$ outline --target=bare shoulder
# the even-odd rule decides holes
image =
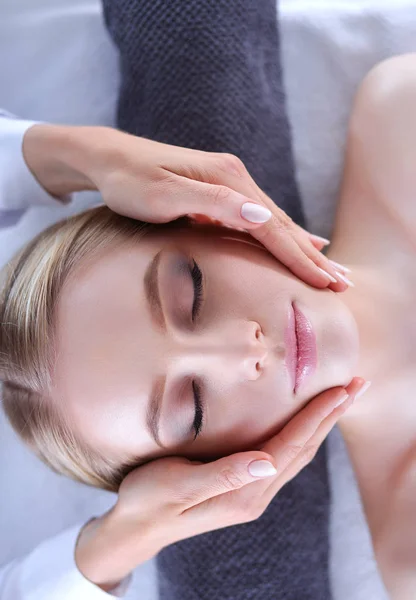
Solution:
[[[360,157],[363,174],[372,190],[378,198],[399,210],[401,215],[407,219],[411,217],[416,227],[416,203],[415,199],[416,181],[416,53],[393,57],[376,65],[365,77],[357,92],[350,120],[349,135]]]
[[[374,66],[367,74],[362,81],[357,91],[355,103],[364,109],[369,108],[383,111],[397,101],[398,97],[409,94],[416,91],[416,53],[410,53],[392,57],[381,62]]]
[[[416,234],[416,53],[397,56],[381,62],[368,72],[357,90],[351,112],[348,129],[343,178],[340,191],[334,235],[334,253],[351,264],[364,262],[389,265],[396,269],[395,256],[389,249],[406,244],[406,253],[413,261],[413,249],[409,255]]]

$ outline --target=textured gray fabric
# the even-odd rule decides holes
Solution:
[[[281,74],[276,4],[274,0],[209,0],[197,2],[193,0],[103,0],[106,25],[120,52],[121,82],[118,110],[118,127],[132,133],[168,143],[210,151],[232,152],[242,159],[257,182],[296,222],[303,225],[303,214],[293,172],[290,132],[285,109],[285,98]],[[165,548],[157,557],[160,600],[326,600],[330,598],[328,575],[328,543],[329,491],[325,448],[322,448],[311,465],[277,495],[261,518],[253,522],[211,532],[182,541]]]
[[[303,224],[303,214],[293,174],[289,126],[286,116],[282,86],[275,1],[269,0],[168,0],[103,0],[107,27],[120,52],[121,82],[118,110],[118,127],[137,135],[172,144],[210,151],[231,152],[239,156],[262,189],[299,224]]]

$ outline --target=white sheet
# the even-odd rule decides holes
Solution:
[[[416,0],[281,0],[280,5],[283,62],[289,116],[293,130],[295,160],[299,185],[311,232],[326,236],[331,234],[342,163],[347,119],[355,89],[369,68],[387,56],[416,50]],[[118,79],[116,54],[103,28],[98,0],[2,0],[0,11],[0,105],[22,117],[66,123],[113,124]],[[54,475],[24,448],[0,417],[0,478],[2,489],[0,496],[0,563],[26,551],[45,537],[53,534],[85,517],[104,511],[113,501],[112,495],[90,489]],[[331,576],[335,600],[383,600],[384,592],[375,568],[355,481],[342,441],[335,431],[330,440],[330,467],[334,502],[331,527],[332,560]],[[17,226],[0,234],[0,261],[4,262],[21,244],[47,224],[97,201],[96,194],[78,194],[72,206],[53,210],[42,208],[31,210]],[[150,561],[138,569],[127,600],[152,600],[156,598],[154,562]],[[20,525],[25,515],[25,529]]]

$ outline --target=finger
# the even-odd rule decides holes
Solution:
[[[262,236],[270,235],[267,231],[263,234],[263,228],[250,230],[251,234],[255,237],[295,274],[306,282],[319,288],[328,287],[332,290],[338,292],[345,291],[352,283],[341,276],[350,271],[337,263],[328,259],[319,252],[325,246],[329,245],[330,241],[325,238],[311,234],[292,221],[285,212],[280,209],[257,185],[247,171],[245,177],[241,177],[239,182],[230,173],[226,180],[228,186],[243,192],[260,202],[271,211],[278,226],[288,230],[301,248],[306,256],[312,260],[319,269],[314,271],[312,264],[305,259],[303,263],[294,260],[290,262],[284,256],[284,252],[280,252],[281,239],[276,236],[274,241],[278,240],[279,244],[269,244]],[[266,224],[273,229],[273,219]],[[322,280],[322,274],[327,280],[326,287]],[[319,277],[320,284],[316,284],[316,277]],[[299,235],[295,235],[296,231]]]
[[[262,450],[268,458],[273,457],[272,461],[277,471],[271,480],[281,482],[285,477],[285,470],[301,453],[308,441],[313,437],[324,420],[340,407],[335,414],[340,414],[342,401],[349,397],[349,392],[354,393],[362,386],[363,379],[357,377],[349,384],[348,389],[340,387],[327,390],[318,396],[290,421],[283,430],[263,446]],[[254,483],[254,479],[248,479],[243,465],[247,463],[247,453],[240,453],[206,465],[198,469],[198,475],[203,475],[202,487],[205,485],[204,481],[212,465],[224,466],[229,474],[229,459],[233,458],[241,462],[238,471],[246,483],[253,483],[247,490],[242,490],[237,494],[231,494],[222,505],[224,509],[227,502],[233,502],[237,495],[240,499],[245,497],[249,498],[250,494],[262,492],[271,486],[270,479]],[[212,493],[211,486],[205,490],[205,500],[224,494],[224,484],[217,494]],[[234,491],[244,486],[240,485],[227,491]],[[219,500],[214,503],[215,508],[219,504]]]
[[[345,389],[348,396],[345,400],[333,408],[329,415],[323,418],[316,429],[311,436],[299,450],[293,449],[293,460],[289,462],[286,468],[282,472],[280,468],[279,461],[275,456],[275,461],[278,471],[278,475],[270,482],[266,482],[265,490],[263,493],[263,497],[266,502],[270,502],[275,495],[286,483],[292,479],[308,464],[312,461],[320,446],[339,419],[350,407],[353,403],[359,392],[366,386],[367,382],[362,378],[357,378],[353,379]],[[336,405],[340,398],[334,390],[334,399]],[[297,444],[296,449],[301,445]]]
[[[302,232],[308,239],[311,243],[317,250],[322,251],[323,248],[327,247],[330,243],[330,241],[325,238],[312,234],[300,226],[296,224],[295,225],[295,226],[299,232]]]
[[[339,417],[348,407],[352,402],[352,396],[354,391],[361,386],[357,377],[348,387],[351,395],[344,388],[339,388],[328,390],[315,399],[314,419],[304,415],[299,419],[297,415],[285,428],[289,442],[283,434],[283,445],[276,452],[276,443],[271,443],[264,446],[274,456],[277,473],[273,476],[255,481],[251,480],[251,485],[241,486],[226,493],[212,495],[199,504],[192,503],[192,507],[182,513],[182,517],[189,518],[187,522],[195,533],[201,533],[222,527],[251,520],[262,513],[279,490],[303,468],[313,457],[318,447]],[[311,413],[309,406],[301,412]],[[341,399],[346,397],[349,399],[339,404]],[[275,437],[282,438],[282,432]]]
[[[300,419],[296,416],[285,428],[290,442],[284,441],[283,451],[274,455],[277,474],[261,479],[251,479],[251,485],[236,485],[233,481],[228,492],[215,494],[210,493],[205,495],[205,500],[197,504],[192,500],[191,507],[183,512],[182,516],[196,534],[250,520],[257,517],[262,513],[276,493],[310,461],[318,448],[338,419],[352,403],[354,396],[365,382],[362,378],[356,378],[345,388],[333,388],[321,394],[315,401],[314,414]],[[248,453],[241,453],[235,456],[243,459]],[[301,412],[311,413],[310,405]],[[203,473],[203,467],[198,467],[199,474]],[[269,449],[274,444],[265,444]],[[272,452],[266,451],[269,459]],[[214,463],[210,463],[204,467],[209,467]],[[217,464],[228,459],[221,459]],[[349,399],[340,403],[345,398]]]
[[[204,511],[198,514],[199,521],[198,526],[207,530],[211,529],[209,518],[213,518],[223,526],[256,518],[262,514],[273,498],[285,484],[298,474],[314,457],[319,447],[337,421],[353,403],[355,396],[362,388],[366,381],[361,378],[354,378],[350,384],[340,393],[338,388],[334,388],[323,393],[314,401],[318,406],[318,417],[314,422],[309,419],[300,423],[300,430],[296,435],[288,433],[291,438],[288,452],[286,442],[283,452],[274,456],[277,475],[257,481],[236,491],[212,499],[204,504]],[[348,399],[338,404],[343,397]],[[298,421],[296,417],[290,423]],[[329,416],[321,417],[329,412]]]
[[[320,447],[327,437],[330,432],[337,423],[340,417],[348,410],[355,400],[355,396],[350,393],[350,396],[325,419],[322,422],[315,433],[305,445],[298,457],[291,463],[281,476],[285,483],[292,479],[306,466],[312,461]]]
[[[344,273],[341,273],[337,268],[337,263],[333,263],[312,244],[308,235],[303,228],[296,225],[296,232],[294,236],[298,244],[305,254],[307,256],[320,268],[330,274],[332,278],[329,288],[334,291],[339,292],[345,291],[351,284],[353,287],[353,283],[345,277]]]
[[[330,262],[336,269],[342,273],[351,273],[351,269],[343,265],[332,260],[330,260]]]
[[[337,279],[337,283],[341,283],[341,288],[334,289],[337,291],[344,291],[348,286],[339,276],[339,272],[342,274],[350,270],[331,260],[321,252],[324,247],[329,245],[330,241],[325,238],[312,234],[294,222],[292,226],[296,232],[295,239],[304,252],[310,258],[321,268],[330,273]]]
[[[174,202],[170,197],[169,204],[175,212],[175,217],[187,214],[202,214],[236,228],[243,228],[248,231],[297,276],[314,287],[321,288],[329,287],[334,291],[343,291],[349,287],[336,273],[334,266],[313,245],[305,231],[294,224],[292,220],[262,192],[247,173],[239,179],[231,171],[221,177],[194,165],[193,176],[205,177],[217,183],[208,183],[172,173],[168,184],[176,183],[176,193],[180,195],[180,202]],[[245,190],[243,195],[240,190]]]
[[[230,228],[230,229],[247,233],[247,229],[239,227],[233,226],[227,224],[222,221],[215,219],[213,219],[205,215],[191,213],[187,216],[194,222],[200,224],[206,224],[217,225],[223,227]]]
[[[212,219],[220,221],[231,227],[249,229],[256,228],[268,221],[272,216],[271,211],[261,203],[254,200],[250,197],[223,185],[218,185],[201,182],[177,176],[177,193],[180,197],[180,202],[177,202],[181,215],[196,214],[204,215]]]
[[[327,239],[317,235],[306,232],[308,234],[309,238],[312,243],[317,249],[321,251],[322,249],[330,244],[330,240]]]
[[[261,449],[274,457],[276,464],[279,464],[279,471],[283,460],[284,465],[283,469],[287,467],[296,457],[314,434],[324,419],[331,414],[336,407],[346,400],[350,390],[354,391],[356,385],[361,385],[365,381],[361,378],[354,378],[347,388],[343,387],[337,387],[328,389],[313,399],[307,406],[294,416],[288,424],[273,438],[266,443]]]
[[[316,249],[304,234],[300,235],[287,215],[282,210],[280,214],[274,213],[271,219],[261,227],[251,230],[251,235],[259,241],[294,274],[307,283],[318,288],[325,288],[332,284],[337,286],[336,291],[340,291],[347,287],[344,283],[339,284],[334,267],[330,264],[327,258]]]
[[[319,251],[324,247],[330,244],[330,240],[310,233],[292,221],[287,214],[278,207],[259,187],[246,170],[245,176],[238,181],[230,174],[227,178],[227,186],[234,188],[244,192],[260,202],[272,212],[273,216],[282,227],[290,232],[302,249],[308,258],[311,258],[318,268],[322,269],[327,273],[326,277],[330,281],[329,286],[333,291],[344,291],[348,288],[349,282],[344,281],[336,271],[341,271],[342,274],[350,270],[339,269],[343,266],[328,259],[320,252],[316,253],[315,249]],[[304,273],[303,268],[311,268],[310,263],[289,265],[287,261],[273,251],[273,247],[269,246],[264,240],[260,240],[263,231],[250,230],[250,233],[262,242],[271,252],[293,272],[311,285],[315,285],[314,281],[308,280],[301,274]],[[271,226],[273,222],[269,221],[267,225]],[[331,281],[334,277],[337,281]],[[299,235],[295,235],[296,231]],[[323,287],[320,283],[319,287]],[[299,270],[296,271],[297,266]]]
[[[326,257],[319,251],[315,247],[311,247],[309,235],[300,227],[296,225],[299,237],[296,238],[300,246],[309,257],[318,265],[323,268],[332,272],[331,269],[333,269],[337,280],[337,284],[331,284],[331,288],[334,291],[344,291],[347,287],[354,286],[353,282],[347,278],[346,273],[351,273],[351,270],[344,266]]]
[[[182,490],[176,489],[173,494],[178,496],[183,507],[183,512],[210,499],[239,489],[250,483],[276,474],[272,459],[267,453],[256,451],[251,452],[243,452],[224,457],[218,460],[198,465],[192,465],[187,480],[183,484]]]

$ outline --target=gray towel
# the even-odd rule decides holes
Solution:
[[[234,153],[241,158],[260,187],[299,224],[304,225],[303,213],[295,180],[279,53],[278,25],[275,0],[103,0],[106,25],[120,53],[121,81],[118,109],[118,123],[120,128],[129,132],[163,142],[210,151]],[[329,600],[328,559],[329,491],[325,450],[323,447],[312,464],[278,494],[260,519],[187,539],[165,548],[157,557],[160,599],[166,600]]]

